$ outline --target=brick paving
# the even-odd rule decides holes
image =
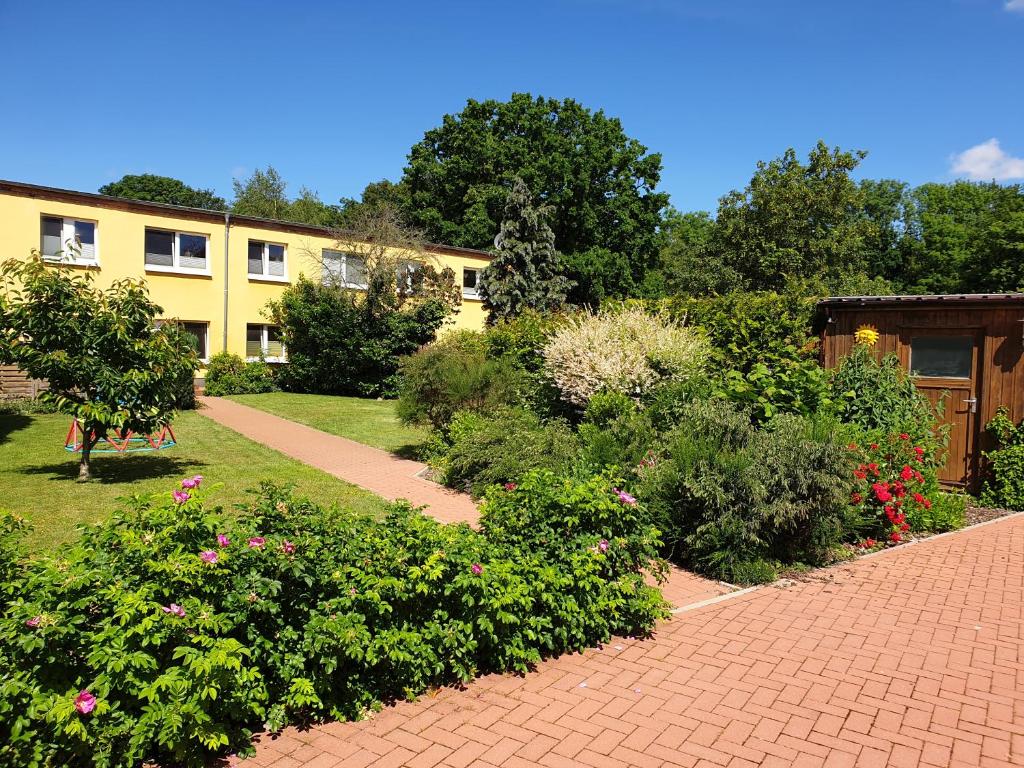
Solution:
[[[1015,516],[948,536],[931,539],[817,573],[792,585],[766,587],[674,616],[649,640],[617,639],[602,648],[547,661],[526,677],[486,675],[461,690],[445,689],[411,703],[400,703],[363,722],[328,724],[261,737],[256,756],[240,764],[273,768],[353,768],[375,766],[506,768],[584,766],[619,768],[791,766],[961,766],[965,768],[1024,765],[1024,672],[1022,616],[1024,560],[1024,516]]]
[[[372,491],[389,500],[405,499],[418,506],[425,506],[427,514],[447,523],[459,522],[476,523],[480,513],[468,495],[455,492],[424,478],[425,464],[397,457],[391,453],[321,431],[227,399],[200,397],[201,408],[198,412],[256,441],[337,477]],[[681,569],[672,568],[668,579],[662,586],[663,595],[675,607],[683,606],[715,597],[730,591],[729,587],[707,580]]]

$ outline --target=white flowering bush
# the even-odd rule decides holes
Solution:
[[[698,331],[678,324],[665,315],[652,315],[637,307],[629,307],[613,312],[583,313],[573,318],[553,335],[544,350],[545,370],[567,402],[582,407],[599,391],[618,392],[638,400],[656,385],[665,381],[684,381],[702,374],[710,356],[710,347],[705,337]]]

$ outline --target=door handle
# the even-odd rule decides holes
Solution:
[[[962,400],[962,402],[969,405],[969,409],[970,413],[977,413],[977,398],[970,398]]]

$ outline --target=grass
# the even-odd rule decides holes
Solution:
[[[277,392],[264,394],[231,396],[229,399],[320,430],[407,457],[415,457],[429,433],[424,429],[405,425],[397,418],[395,401],[335,396]]]
[[[387,502],[373,494],[263,446],[194,412],[179,413],[173,425],[179,444],[164,451],[120,455],[98,454],[92,463],[94,479],[87,483],[77,483],[77,455],[67,453],[62,446],[70,419],[58,414],[29,415],[0,414],[0,508],[22,515],[35,527],[26,545],[33,550],[53,549],[75,539],[77,525],[102,521],[116,505],[118,497],[171,491],[182,477],[201,473],[209,484],[221,484],[209,492],[209,502],[229,507],[248,498],[246,491],[265,479],[296,485],[296,493],[326,505],[336,502],[357,510],[379,513]]]

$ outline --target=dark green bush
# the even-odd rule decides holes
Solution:
[[[58,412],[56,406],[51,402],[37,398],[25,397],[0,397],[0,415],[23,415],[46,414]]]
[[[279,379],[283,389],[297,392],[374,397],[396,397],[400,386],[399,360],[434,340],[436,333],[451,312],[451,306],[444,301],[428,298],[399,305],[380,301],[361,292],[302,279],[287,289],[280,300],[271,305],[272,318],[281,327],[282,337],[288,352],[288,365],[281,368]]]
[[[996,442],[997,449],[983,453],[988,463],[986,479],[982,491],[980,500],[983,505],[1007,509],[1024,510],[1024,428],[1020,425],[1015,425],[1009,417],[1009,410],[1004,405],[998,409],[995,417],[986,425],[986,429]]]
[[[399,503],[381,520],[343,510],[321,508],[267,485],[249,508],[234,519],[206,509],[195,488],[190,498],[139,500],[62,552],[12,564],[1,534],[0,548],[7,588],[17,586],[0,619],[0,765],[33,766],[207,765],[212,754],[248,750],[252,730],[331,718],[359,717],[382,702],[416,696],[430,686],[465,681],[484,671],[526,670],[544,655],[585,648],[617,634],[645,633],[666,610],[658,593],[643,582],[658,543],[656,531],[622,506],[608,476],[578,482],[527,475],[513,495],[488,497],[483,532],[436,522]]]
[[[852,477],[851,459],[835,425],[823,420],[787,415],[779,416],[761,430],[752,426],[749,413],[725,402],[704,402],[691,404],[676,429],[664,437],[662,455],[642,469],[637,495],[646,502],[673,558],[726,581],[735,578],[736,569],[755,560],[825,563],[844,536]]]
[[[511,362],[503,358],[487,359],[484,335],[469,330],[449,333],[403,360],[401,364],[402,383],[399,396],[398,415],[406,422],[431,424],[436,429],[445,429],[457,411],[488,412],[501,405],[511,405],[518,399],[520,375]]]
[[[560,399],[558,390],[546,375],[544,368],[543,348],[556,330],[565,322],[565,315],[543,315],[529,309],[514,318],[500,321],[486,330],[485,335],[488,359],[500,360],[512,365],[520,374],[519,387],[521,400],[524,405],[544,416],[567,416],[571,411]]]
[[[180,368],[175,371],[176,378],[174,388],[175,408],[179,410],[191,410],[196,407],[195,386],[195,369]],[[179,325],[175,323],[168,323],[163,326],[165,332],[171,339],[173,344],[182,348],[190,348],[195,354],[198,350],[198,345],[195,337],[188,333]]]
[[[468,412],[457,414],[450,424],[446,452],[436,463],[447,485],[469,492],[477,498],[491,485],[518,481],[530,469],[547,469],[559,473],[566,473],[574,465],[579,449],[578,440],[567,423],[556,419],[545,423],[534,413],[523,408],[497,408],[490,416]]]
[[[237,394],[255,394],[269,392],[276,390],[274,370],[263,360],[246,362],[237,354],[222,352],[212,356],[208,364],[203,393],[210,396],[223,396]]]
[[[583,466],[598,470],[607,467],[615,467],[625,471],[632,471],[656,445],[658,436],[646,411],[641,410],[630,397],[616,392],[601,392],[591,398],[578,431],[581,448],[580,458]]]

